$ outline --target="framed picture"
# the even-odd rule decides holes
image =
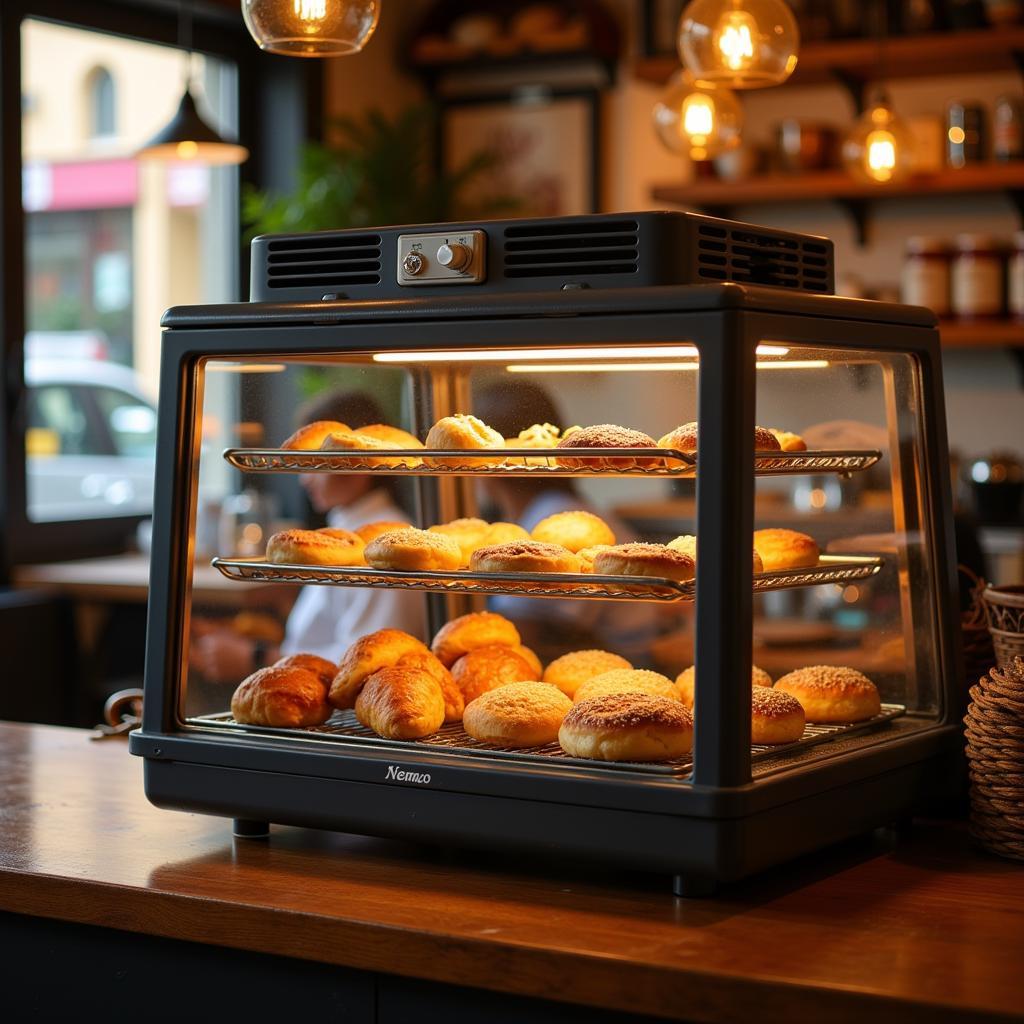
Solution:
[[[453,172],[481,151],[493,154],[493,165],[467,189],[470,204],[487,210],[507,197],[515,201],[513,216],[530,217],[579,215],[596,212],[599,199],[599,94],[594,90],[566,91],[533,88],[504,94],[447,100],[442,110],[439,153],[444,170]]]
[[[660,56],[676,53],[678,26],[681,14],[688,0],[643,0],[640,10],[641,22],[639,29],[639,40],[644,56]]]

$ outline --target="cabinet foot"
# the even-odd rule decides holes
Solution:
[[[233,835],[238,838],[246,838],[251,839],[264,838],[268,838],[270,834],[268,822],[245,819],[233,819]]]
[[[714,880],[708,877],[688,875],[674,875],[672,881],[672,889],[675,896],[683,898],[704,898],[713,896],[717,890],[717,886]]]

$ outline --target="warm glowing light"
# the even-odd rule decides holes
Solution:
[[[714,106],[708,97],[702,94],[697,94],[687,97],[682,106],[682,118],[684,130],[693,138],[695,144],[702,146],[706,145],[706,137],[712,134],[715,125]]]
[[[962,144],[965,140],[966,134],[963,128],[959,126],[951,126],[948,131],[948,137],[950,142],[957,145]]]
[[[684,72],[678,72],[671,80],[653,110],[655,130],[661,142],[673,152],[684,154],[695,160],[708,160],[739,144],[743,114],[738,99],[728,90],[694,80]]]
[[[869,134],[866,145],[867,153],[867,164],[869,171],[876,180],[884,182],[892,178],[896,164],[896,140],[890,131],[880,130]]]
[[[868,182],[887,184],[907,175],[912,169],[914,160],[913,139],[908,130],[894,114],[888,102],[883,100],[872,107],[861,117],[845,140],[843,146],[844,163],[852,174]]]
[[[721,54],[723,62],[730,70],[737,71],[747,68],[753,62],[755,55],[753,39],[758,35],[757,24],[747,11],[741,9],[727,12],[719,22],[717,34],[717,46]]]
[[[643,346],[637,345],[578,348],[522,349],[505,349],[485,351],[459,350],[443,350],[416,352],[393,352],[373,353],[373,362],[388,363],[479,362],[502,362],[511,359],[545,360],[634,359],[650,357],[657,358],[698,357],[698,349],[692,345]],[[757,346],[756,353],[761,356],[786,356],[789,351],[789,347],[773,344],[762,344]]]
[[[686,371],[699,371],[699,362],[652,362],[643,363],[525,364],[510,364],[505,369],[511,373],[610,373],[633,372]],[[790,361],[766,362],[757,361],[756,365],[757,369],[765,370],[822,368],[830,365],[827,360],[792,360]]]
[[[250,373],[279,373],[286,371],[286,365],[278,363],[216,363],[210,362],[205,367],[207,372]]]
[[[327,11],[327,0],[294,0],[294,10],[296,15],[303,20],[321,20],[326,17]]]
[[[177,143],[175,150],[176,156],[182,160],[193,160],[199,155],[199,146],[195,141],[187,140]]]
[[[359,53],[375,32],[379,16],[380,0],[241,0],[243,18],[248,30],[262,50],[298,57],[326,57]]]

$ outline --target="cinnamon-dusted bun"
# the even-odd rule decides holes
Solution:
[[[348,531],[334,531],[334,535],[322,531],[292,529],[273,534],[267,544],[266,558],[269,563],[278,564],[344,566],[358,565],[362,563],[364,544],[358,536]]]
[[[563,719],[572,706],[572,702],[557,688],[543,682],[523,681],[507,684],[481,694],[466,707],[463,722],[464,729],[474,739],[500,747],[511,748],[533,747],[555,742]]]
[[[807,451],[807,445],[803,438],[798,434],[773,428],[769,429],[778,442],[783,452],[798,452]]]
[[[342,658],[330,688],[329,700],[336,708],[348,708],[353,706],[360,690],[369,676],[380,669],[393,666],[403,657],[411,653],[429,653],[425,644],[409,634],[396,629],[383,629],[361,637],[351,645]]]
[[[600,575],[647,576],[681,581],[693,580],[695,573],[695,562],[690,556],[663,545],[643,543],[630,543],[607,548],[596,555],[593,562],[593,573]]]
[[[435,678],[426,670],[396,666],[379,670],[370,676],[356,699],[355,713],[359,722],[384,738],[410,740],[429,736],[440,728],[445,718],[445,705],[441,689]]]
[[[299,428],[281,444],[281,449],[290,450],[315,451],[319,449],[327,437],[334,433],[345,433],[351,429],[345,424],[338,421],[322,420],[314,422]]]
[[[284,728],[303,728],[323,724],[333,711],[327,700],[327,688],[317,675],[301,667],[274,665],[256,671],[243,680],[234,692],[231,703],[232,715],[237,723]]]
[[[679,700],[679,693],[670,679],[660,673],[649,670],[627,669],[616,668],[608,670],[580,684],[573,697],[575,703],[608,693],[631,692],[644,692],[674,700]]]
[[[753,539],[754,547],[762,560],[764,571],[771,572],[782,569],[802,567],[813,567],[817,565],[820,557],[820,550],[816,542],[808,535],[790,529],[762,529],[754,532]]]
[[[693,421],[676,428],[659,439],[657,447],[686,452],[698,452],[698,421]],[[754,451],[779,451],[781,446],[771,431],[759,426],[754,427]]]
[[[496,645],[517,648],[521,643],[520,634],[512,622],[499,614],[485,611],[466,614],[450,621],[439,630],[432,641],[431,650],[446,667],[450,667],[465,654],[479,647]]]
[[[300,668],[311,672],[319,678],[328,689],[338,670],[337,664],[327,659],[311,653],[296,653],[281,658],[274,663],[275,667],[294,668]]]
[[[692,708],[694,704],[695,676],[695,667],[691,665],[685,669],[676,677],[675,684],[680,700],[688,707]],[[752,666],[751,681],[754,688],[769,689],[773,686],[771,677],[767,672],[756,666]]]
[[[467,566],[474,551],[488,542],[489,524],[480,518],[460,518],[447,523],[432,525],[427,531],[451,538],[459,547],[462,555],[462,567]]]
[[[693,722],[691,712],[677,701],[645,693],[619,692],[597,697],[574,704],[563,720],[558,737],[562,749],[571,756],[609,761],[643,762],[672,760],[691,752],[693,740]]]
[[[556,459],[558,465],[570,469],[592,469],[611,468],[628,469],[636,467],[647,468],[655,465],[658,460],[639,457],[600,458],[596,457],[572,458],[570,452],[574,448],[656,448],[654,440],[644,433],[612,424],[602,424],[581,428],[565,434],[558,443]]]
[[[697,552],[697,537],[693,535],[680,535],[668,543],[667,547],[688,555],[696,562]],[[755,574],[763,571],[762,559],[755,548],[752,552],[752,569]]]
[[[476,417],[468,414],[457,414],[440,420],[431,427],[426,439],[426,448],[438,450],[465,449],[504,449],[505,441],[501,435]],[[487,457],[456,460],[425,459],[426,464],[442,467],[471,467],[498,464],[504,459],[500,452]]]
[[[774,689],[793,695],[803,707],[808,722],[822,724],[855,722],[864,720],[879,714],[881,710],[879,691],[873,682],[857,670],[847,667],[820,665],[802,668],[786,674],[776,681]]]
[[[560,545],[575,553],[583,549],[601,545],[615,545],[615,536],[608,524],[595,514],[581,510],[556,513],[541,520],[531,532],[532,539],[540,542]]]
[[[756,685],[752,690],[752,708],[751,743],[761,745],[773,745],[795,742],[802,737],[806,721],[804,709],[796,698],[785,692]]]
[[[452,571],[462,567],[462,553],[457,543],[449,537],[409,527],[381,534],[367,545],[364,551],[365,564],[375,568],[408,571]]]
[[[579,558],[567,549],[558,545],[541,543],[536,541],[515,541],[507,543],[479,548],[473,552],[470,561],[470,570],[480,572],[564,573],[574,573],[579,571]]]
[[[629,661],[619,655],[608,651],[591,649],[572,652],[565,654],[551,662],[543,673],[543,681],[555,686],[572,699],[582,684],[606,672],[618,669],[631,670],[632,666]]]
[[[390,450],[397,446],[357,431],[334,432],[325,438],[321,446],[321,451],[337,451],[366,452]],[[356,459],[356,465],[391,467],[410,466],[418,466],[422,460],[417,457],[409,456],[393,457],[389,456],[373,457],[368,456]]]
[[[425,671],[437,681],[441,689],[445,707],[445,722],[461,721],[465,704],[463,695],[448,669],[429,651],[414,651],[402,656],[396,663],[398,667],[409,668]]]
[[[384,533],[410,528],[410,523],[399,521],[375,521],[359,527],[354,531],[363,541],[364,545],[369,543]]]
[[[533,681],[534,671],[527,660],[511,648],[496,645],[477,648],[464,655],[455,662],[451,670],[453,678],[460,689],[467,705],[480,695],[510,682]]]

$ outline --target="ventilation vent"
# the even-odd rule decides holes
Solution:
[[[289,288],[370,285],[380,284],[381,254],[381,237],[375,234],[359,235],[340,235],[271,240],[268,244],[267,265],[267,287],[272,288]]]
[[[636,273],[638,268],[638,225],[635,220],[587,223],[519,225],[505,229],[504,274],[505,278],[571,277]]]
[[[831,292],[829,251],[827,246],[817,241],[775,236],[746,228],[721,227],[704,224],[698,228],[698,273],[701,279],[778,287],[807,292],[827,293]]]

